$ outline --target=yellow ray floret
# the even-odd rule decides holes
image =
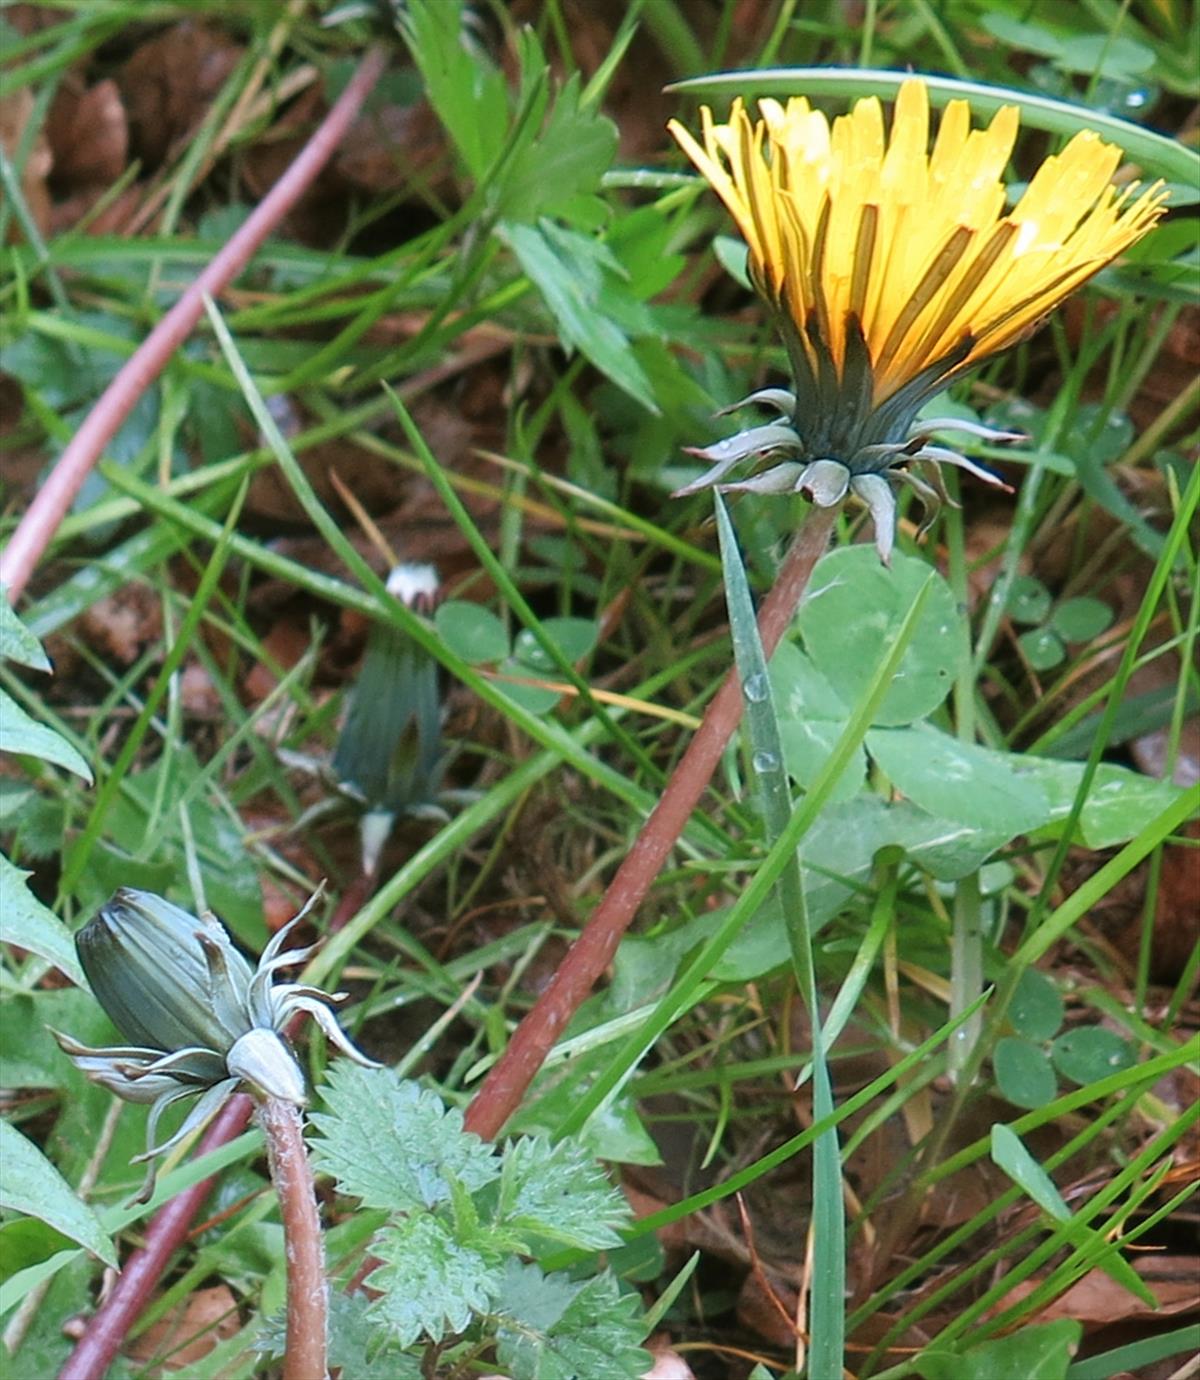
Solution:
[[[1161,214],[1166,194],[1159,183],[1136,196],[1136,185],[1119,192],[1111,183],[1121,152],[1088,130],[1078,133],[1060,154],[1044,160],[1017,205],[1006,213],[1003,177],[1018,133],[1018,108],[1003,106],[985,129],[972,129],[968,103],[959,99],[946,106],[931,153],[928,97],[925,83],[913,78],[898,91],[889,139],[878,99],[859,99],[849,114],[830,122],[805,99],[761,100],[756,122],[737,99],[724,125],[703,107],[701,142],[674,120],[669,130],[728,207],[748,245],[751,276],[762,293],[795,323],[810,354],[809,328],[814,321],[839,370],[845,359],[848,314],[860,320],[873,372],[873,402],[882,402],[925,368],[971,342],[962,369],[1014,343],[1061,300],[1141,237]]]

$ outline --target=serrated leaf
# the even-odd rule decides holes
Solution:
[[[540,1137],[524,1137],[512,1143],[504,1152],[497,1217],[504,1225],[567,1245],[587,1249],[601,1249],[621,1243],[618,1229],[629,1221],[630,1215],[626,1201],[612,1187],[600,1166],[578,1144],[565,1140],[553,1145]]]
[[[639,1345],[643,1333],[637,1296],[621,1294],[612,1275],[598,1276],[578,1285],[559,1275],[544,1276],[537,1267],[510,1260],[505,1267],[497,1300],[499,1359],[516,1380],[638,1380],[650,1368],[651,1358]]]
[[[73,746],[54,730],[37,722],[4,691],[0,689],[0,749],[11,753],[33,756],[66,768],[78,775],[90,784],[94,778],[85,760]]]
[[[499,1286],[498,1273],[479,1252],[459,1244],[445,1223],[432,1214],[418,1211],[378,1233],[371,1249],[384,1263],[367,1277],[370,1288],[381,1291],[381,1297],[374,1302],[370,1316],[385,1327],[401,1345],[409,1345],[424,1335],[435,1342],[466,1329],[475,1313],[487,1312]]]
[[[499,1176],[500,1162],[493,1148],[463,1129],[462,1113],[445,1107],[434,1093],[402,1080],[390,1069],[366,1069],[344,1060],[332,1065],[321,1091],[327,1108],[310,1117],[319,1134],[312,1147],[315,1166],[333,1175],[341,1191],[359,1198],[366,1206],[401,1212],[432,1207],[451,1198],[454,1180],[470,1193]]]
[[[576,197],[596,191],[616,152],[618,140],[617,127],[604,115],[580,108],[580,84],[578,74],[572,74],[558,93],[543,128],[534,141],[522,147],[506,170],[496,214],[530,223],[542,215],[563,214]]]
[[[59,1231],[111,1266],[116,1266],[118,1258],[112,1242],[90,1207],[79,1199],[67,1182],[37,1147],[6,1121],[0,1120],[0,1205],[39,1219]]]
[[[0,853],[0,939],[36,954],[50,962],[80,986],[87,986],[76,955],[72,932],[32,894],[27,885],[27,880],[32,874],[16,868],[8,858]]]
[[[604,247],[593,238],[544,223],[539,226],[505,223],[496,232],[508,243],[525,273],[541,293],[556,322],[563,344],[577,349],[616,384],[655,415],[659,412],[650,382],[631,351],[628,335],[604,308],[612,302],[600,302],[606,288],[605,274],[613,271]],[[631,308],[641,306],[630,296],[628,304]]]
[[[0,657],[37,670],[49,672],[52,668],[37,638],[22,623],[8,603],[6,586],[0,585]]]

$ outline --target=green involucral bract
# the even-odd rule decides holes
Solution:
[[[260,1097],[276,1097],[300,1106],[306,1101],[303,1076],[283,1033],[293,1016],[307,1011],[342,1052],[365,1066],[376,1066],[352,1046],[328,1008],[345,997],[302,984],[274,982],[277,971],[305,963],[314,948],[283,949],[287,935],[309,911],[316,896],[272,938],[255,969],[236,949],[224,927],[210,913],[198,918],[156,894],[123,888],[75,936],[80,961],[98,1001],[128,1044],[93,1049],[55,1031],[60,1046],[89,1078],[125,1100],[152,1105],[147,1124],[147,1150],[137,1159],[148,1160],[175,1145],[203,1122],[244,1082]],[[154,1143],[161,1114],[175,1102],[198,1094],[200,1098],[178,1130],[160,1146]]]

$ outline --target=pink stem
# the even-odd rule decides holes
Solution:
[[[283,1380],[327,1380],[327,1331],[328,1293],[320,1222],[311,1168],[303,1138],[303,1123],[300,1109],[288,1101],[268,1097],[258,1108],[258,1119],[265,1136],[272,1178],[278,1198],[283,1225],[287,1268],[287,1317]]]
[[[532,1009],[528,1012],[467,1110],[465,1127],[486,1139],[494,1139],[515,1110],[560,1033],[611,962],[621,938],[686,825],[742,716],[743,700],[737,669],[731,669],[704,715],[704,719],[672,775],[658,803],[608,887],[603,898]],[[837,510],[813,507],[808,514],[759,613],[759,630],[765,653],[770,656],[791,621],[814,568],[826,548]]]
[[[387,51],[379,44],[367,51],[348,85],[304,147],[248,219],[191,284],[124,365],[84,420],[34,499],[0,557],[0,583],[6,586],[10,603],[19,597],[92,468],[144,393],[164,369],[173,353],[187,338],[204,310],[204,297],[215,297],[243,270],[258,248],[305,192],[331,156],[387,64]]]

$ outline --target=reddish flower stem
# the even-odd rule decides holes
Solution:
[[[303,1119],[299,1107],[277,1098],[268,1098],[258,1107],[257,1116],[265,1136],[271,1173],[279,1202],[284,1231],[287,1272],[287,1317],[283,1380],[327,1380],[327,1337],[328,1287],[325,1273],[322,1235],[311,1166],[303,1138]]]
[[[245,267],[259,247],[301,197],[333,153],[387,64],[387,50],[378,44],[367,51],[352,78],[319,127],[253,213],[185,291],[113,379],[73,437],[23,517],[0,558],[0,583],[6,586],[10,603],[19,597],[92,468],[144,393],[166,366],[172,354],[187,338],[204,310],[204,297],[216,297]]]
[[[743,713],[743,699],[736,668],[730,670],[665,788],[663,794],[586,925],[472,1101],[465,1116],[465,1127],[486,1139],[494,1139],[514,1111],[562,1030],[610,963],[624,933],[696,807]],[[826,548],[837,510],[813,507],[808,514],[759,613],[759,631],[766,655],[770,656],[791,621],[814,568]]]
[[[143,1245],[127,1259],[113,1291],[89,1321],[82,1337],[59,1373],[58,1380],[102,1380],[165,1271],[173,1254],[186,1238],[188,1229],[216,1180],[211,1177],[198,1182],[166,1203],[152,1218]],[[206,1131],[195,1152],[200,1156],[236,1138],[247,1127],[254,1104],[248,1096],[239,1093],[225,1105]]]

